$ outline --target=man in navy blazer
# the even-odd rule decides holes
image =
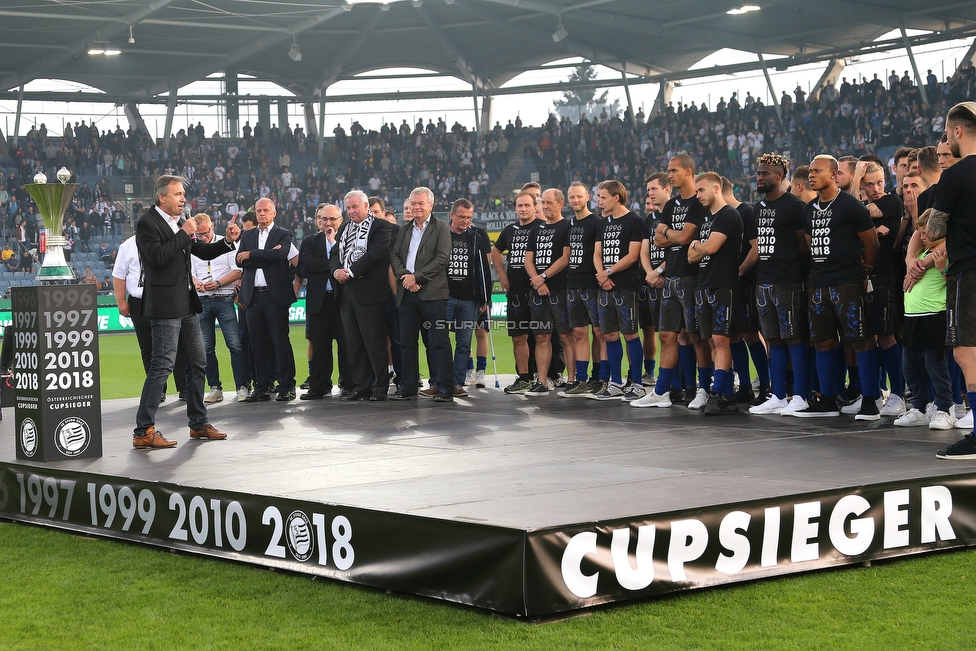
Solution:
[[[331,248],[330,261],[341,318],[343,333],[346,343],[346,353],[354,386],[352,393],[343,399],[381,401],[386,399],[389,389],[387,334],[384,319],[384,305],[393,297],[390,282],[391,223],[369,215],[367,194],[354,189],[346,194],[344,200],[348,219],[336,234],[337,245]]]
[[[247,307],[245,312],[256,375],[254,389],[245,401],[257,402],[270,400],[271,379],[268,356],[265,352],[267,341],[271,341],[275,351],[279,389],[277,401],[295,400],[295,363],[289,336],[289,308],[296,300],[293,271],[289,265],[289,254],[292,244],[292,233],[274,224],[276,210],[272,199],[262,198],[255,205],[258,227],[242,233],[236,261],[244,269],[239,296],[240,302]]]
[[[209,423],[203,396],[206,358],[198,317],[202,307],[192,282],[190,254],[208,261],[235,249],[232,244],[240,235],[240,228],[233,222],[227,226],[226,237],[208,244],[192,239],[196,229],[196,221],[183,219],[185,181],[182,177],[163,175],[155,183],[156,205],[141,214],[136,225],[136,242],[144,277],[142,315],[150,320],[152,337],[152,358],[144,385],[136,418],[133,446],[138,449],[170,448],[176,446],[176,441],[164,439],[155,428],[155,417],[168,377],[173,371],[181,333],[187,361],[185,394],[191,438],[201,440],[223,440],[227,436]]]

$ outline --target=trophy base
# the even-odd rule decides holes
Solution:
[[[54,266],[41,266],[35,276],[35,280],[40,282],[49,281],[74,280],[75,276],[71,267],[66,265],[58,265]]]

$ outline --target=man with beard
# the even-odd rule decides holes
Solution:
[[[574,214],[570,224],[569,237],[570,254],[567,275],[567,302],[570,322],[575,342],[576,382],[559,393],[559,397],[576,397],[602,393],[606,388],[606,383],[600,379],[600,365],[604,363],[602,354],[605,346],[600,324],[597,303],[599,288],[593,263],[593,254],[600,218],[590,212],[588,206],[590,195],[586,185],[578,181],[569,185],[568,200]],[[587,369],[592,349],[593,365],[592,379],[587,383]],[[593,336],[592,347],[589,336],[589,331],[592,327]]]
[[[956,105],[947,113],[946,126],[947,142],[954,157],[962,160],[943,172],[927,227],[927,237],[933,241],[945,235],[949,265],[946,276],[947,296],[947,345],[953,347],[954,357],[965,377],[967,395],[970,405],[976,404],[976,303],[971,299],[976,293],[976,102],[968,101]],[[976,459],[976,432],[972,432],[960,441],[938,452],[937,457],[945,459]]]

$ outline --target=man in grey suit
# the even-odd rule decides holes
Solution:
[[[412,190],[409,199],[412,221],[400,229],[391,254],[391,266],[398,285],[396,298],[400,321],[403,376],[400,387],[391,399],[398,400],[415,399],[420,383],[419,371],[418,340],[422,324],[429,324],[429,355],[433,368],[429,369],[439,392],[433,398],[435,402],[453,402],[454,393],[452,355],[447,322],[447,300],[449,296],[447,269],[451,248],[450,230],[447,224],[431,217],[434,195],[426,186]]]

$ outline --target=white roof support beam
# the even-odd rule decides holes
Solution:
[[[953,75],[954,76],[958,74],[959,70],[964,63],[976,63],[976,38],[974,38],[972,45],[967,52],[961,59],[957,68]]]
[[[925,106],[929,106],[929,100],[925,86],[920,74],[904,24],[900,28],[902,37],[909,59],[920,95]]]
[[[770,93],[771,101],[775,109],[780,126],[783,127],[783,117],[781,108],[778,97],[770,76],[766,62],[761,50],[760,49],[757,53],[762,69],[766,83]]]
[[[828,85],[836,86],[846,65],[842,59],[831,59],[817,83],[811,89],[811,94],[817,93]]]

